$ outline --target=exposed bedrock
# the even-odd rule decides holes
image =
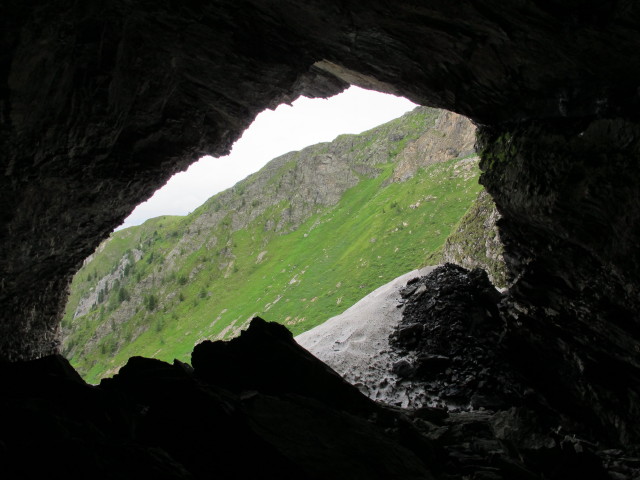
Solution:
[[[479,142],[482,152],[482,182],[492,195],[502,216],[499,224],[505,259],[513,282],[502,305],[504,316],[509,319],[509,336],[525,354],[522,358],[539,358],[537,362],[525,361],[522,366],[557,402],[578,410],[622,442],[640,438],[640,293],[638,281],[640,277],[640,174],[637,167],[640,154],[640,123],[622,117],[548,122],[531,121],[498,130],[480,129]]]
[[[350,83],[406,96],[417,103],[446,108],[468,116],[478,124],[484,183],[501,213],[500,236],[505,244],[504,256],[513,284],[500,303],[510,339],[523,358],[544,360],[520,365],[531,380],[556,405],[572,410],[606,437],[623,443],[638,441],[640,420],[640,257],[639,89],[640,2],[632,1],[481,1],[465,2],[222,0],[203,2],[73,2],[65,0],[4,1],[0,9],[0,253],[0,359],[32,359],[56,351],[56,333],[68,282],[80,263],[129,212],[172,175],[203,154],[223,155],[260,110],[304,95],[324,97],[340,92]]]
[[[153,190],[200,155],[225,153],[258,112],[301,95],[328,96],[341,91],[349,83],[403,95],[418,103],[451,109],[487,126],[525,119],[576,118],[637,110],[640,63],[638,57],[640,4],[632,1],[578,2],[438,2],[418,5],[414,2],[295,1],[127,2],[81,2],[32,0],[3,2],[1,14],[0,140],[2,152],[0,186],[0,304],[0,351],[3,359],[32,358],[56,350],[57,324],[69,279],[80,263],[136,204],[150,196]],[[556,131],[557,124],[550,120],[540,135]]]
[[[467,270],[452,263],[402,275],[366,297],[342,314],[297,337],[297,341],[372,399],[388,404],[399,406],[413,418],[422,418],[440,427],[428,433],[436,445],[445,446],[447,457],[438,459],[439,466],[473,463],[465,473],[471,478],[570,478],[599,478],[634,479],[640,475],[640,463],[637,458],[639,444],[603,434],[601,423],[583,415],[582,409],[568,401],[558,402],[558,391],[540,386],[540,375],[552,369],[546,362],[556,360],[551,357],[531,357],[532,352],[511,337],[511,319],[503,315],[499,306],[506,299],[489,282],[486,273],[482,269]],[[539,370],[537,378],[530,375],[530,363]],[[523,463],[517,468],[513,461]]]
[[[509,310],[507,301],[489,282],[486,272],[480,269],[468,270],[452,264],[444,264],[425,276],[413,279],[399,292],[404,299],[402,316],[389,340],[393,351],[403,359],[394,365],[393,371],[401,380],[400,385],[410,383],[417,389],[423,390],[430,403],[438,402],[448,409],[453,423],[468,418],[475,427],[468,432],[471,444],[483,444],[477,436],[485,427],[483,440],[497,442],[502,449],[508,444],[536,474],[546,478],[564,477],[571,478],[634,478],[640,474],[634,459],[626,463],[610,456],[629,458],[638,452],[637,435],[627,427],[635,427],[633,418],[625,417],[626,398],[617,404],[594,401],[593,395],[580,389],[580,373],[564,368],[557,372],[559,355],[542,355],[543,351],[531,347],[517,330],[518,319]],[[591,377],[590,391],[603,390],[607,385]],[[614,378],[620,373],[612,369],[608,374]],[[474,452],[483,457],[482,446]],[[560,387],[559,372],[566,387]],[[611,445],[623,450],[614,452]],[[585,415],[587,404],[590,411]]]

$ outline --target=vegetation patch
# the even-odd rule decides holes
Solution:
[[[371,167],[371,175],[354,175],[355,185],[343,191],[335,204],[312,203],[309,198],[297,199],[295,190],[281,196],[274,190],[291,184],[287,176],[298,169],[303,175],[302,154],[249,177],[251,182],[215,196],[187,217],[161,217],[113,234],[75,275],[63,323],[63,352],[90,383],[115,372],[130,356],[139,355],[168,360],[188,361],[194,344],[205,339],[220,339],[235,336],[255,314],[284,324],[296,335],[344,311],[365,295],[403,273],[430,263],[439,263],[442,245],[480,190],[477,165],[461,170],[458,158],[427,166],[401,184],[391,182],[397,145],[407,146],[434,122],[437,110],[423,109],[387,125],[375,136],[373,131],[338,139],[348,145],[349,168],[358,169],[364,158]],[[321,146],[322,151],[342,149],[333,144]],[[377,144],[378,151],[360,155]],[[352,148],[361,141],[362,151]]]

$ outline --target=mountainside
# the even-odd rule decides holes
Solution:
[[[405,272],[423,265],[427,257],[435,258],[447,237],[479,192],[477,161],[473,150],[474,126],[462,116],[421,106],[398,119],[359,135],[342,135],[335,140],[281,156],[230,189],[215,196],[187,217],[158,217],[142,225],[116,232],[87,260],[74,279],[63,323],[63,352],[90,382],[113,372],[132,355],[185,360],[198,340],[234,337],[255,314],[282,323],[298,334],[345,310],[369,292]]]
[[[444,244],[442,254],[442,261],[457,264],[469,269],[480,267],[486,270],[492,283],[499,288],[507,287],[506,270],[503,255],[503,245],[500,239],[496,222],[499,218],[499,214],[491,197],[485,190],[481,190],[478,196]]]

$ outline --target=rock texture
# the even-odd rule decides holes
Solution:
[[[468,157],[475,153],[476,128],[467,118],[449,111],[445,111],[435,119],[434,127],[410,145],[398,155],[397,164],[394,170],[393,181],[402,181],[413,176],[420,167],[439,162],[444,159]]]
[[[422,279],[413,279],[400,293],[407,303],[404,307],[403,318],[391,336],[391,346],[403,352],[409,358],[395,364],[394,369],[401,378],[418,380],[428,385],[427,391],[431,399],[453,408],[489,408],[494,410],[512,405],[522,396],[525,389],[502,354],[502,341],[505,334],[504,322],[499,313],[500,293],[491,285],[484,270],[478,269],[468,271],[461,267],[446,264]]]
[[[422,383],[428,398],[455,412],[466,411],[481,424],[487,421],[491,428],[487,440],[511,441],[529,467],[538,462],[539,473],[549,477],[600,478],[633,478],[640,474],[634,459],[629,459],[639,453],[640,446],[623,423],[612,435],[603,434],[602,428],[607,421],[594,422],[583,407],[591,398],[574,394],[581,384],[572,382],[560,390],[557,378],[544,358],[531,348],[523,348],[520,328],[510,309],[509,297],[501,294],[491,285],[485,272],[479,269],[469,271],[459,266],[445,264],[424,277],[410,281],[401,293],[406,299],[402,319],[391,337],[390,344],[407,358],[395,367],[397,374],[411,381]],[[593,402],[591,409],[601,408],[604,416],[604,405]],[[616,452],[610,447],[622,447],[623,451]],[[616,463],[618,457],[630,460]],[[610,371],[614,378],[618,372]]]
[[[193,368],[179,362],[172,364],[134,356],[115,378],[103,381],[98,388],[86,385],[63,357],[51,356],[35,361],[2,364],[0,455],[3,475],[9,478],[101,478],[196,479],[201,478],[242,479],[254,478],[319,479],[325,478],[432,479],[428,465],[434,454],[432,445],[405,416],[375,404],[295,343],[290,333],[283,327],[256,319],[242,336],[229,343],[203,343],[194,350]]]
[[[322,324],[295,337],[298,343],[332,368],[346,380],[370,398],[386,404],[404,408],[418,408],[430,404],[430,398],[425,395],[424,385],[406,378],[401,378],[394,369],[394,365],[405,362],[407,355],[391,347],[389,338],[402,320],[402,306],[404,302],[400,293],[408,281],[427,275],[434,267],[427,267],[402,275],[371,293],[341,314],[328,320]]]
[[[537,379],[539,388],[555,392],[556,400],[581,412],[621,442],[637,442],[640,434],[640,365],[637,353],[640,349],[640,319],[638,315],[640,300],[640,255],[634,240],[640,232],[640,208],[637,188],[639,177],[635,160],[640,152],[640,127],[637,123],[619,118],[559,122],[563,133],[556,133],[544,122],[525,122],[501,134],[487,129],[481,132],[483,183],[494,198],[498,209],[503,216],[499,224],[508,274],[513,283],[503,304],[514,337],[526,355],[546,360],[528,368]]]
[[[426,407],[409,410],[393,409],[371,401],[320,361],[301,348],[283,326],[255,318],[247,331],[230,342],[206,342],[194,348],[193,367],[179,362],[172,364],[134,356],[118,375],[94,387],[85,384],[62,356],[49,356],[35,361],[1,364],[0,409],[0,456],[3,474],[11,478],[53,477],[58,478],[191,479],[210,478],[231,479],[268,478],[299,479],[461,479],[629,479],[638,474],[638,460],[624,450],[604,448],[559,427],[553,417],[543,416],[531,405],[496,411],[483,410],[455,412]]]
[[[575,410],[561,406],[540,389],[535,387],[523,363],[537,363],[531,358],[524,358],[500,309],[504,297],[490,283],[485,272],[479,269],[469,271],[452,263],[423,271],[410,272],[370,295],[342,315],[296,338],[298,342],[335,369],[370,398],[406,408],[412,418],[423,418],[439,427],[426,433],[461,463],[473,462],[466,473],[481,478],[633,478],[640,474],[637,462],[638,446],[626,443],[616,450],[616,440],[604,441],[596,428]],[[515,451],[521,465],[512,464]],[[459,472],[455,468],[449,472],[454,479]],[[367,364],[366,353],[372,358]]]
[[[447,239],[443,247],[442,257],[443,263],[452,263],[463,266],[468,269],[479,268],[485,269],[492,283],[501,289],[507,286],[506,277],[506,267],[503,255],[503,244],[501,240],[497,224],[500,216],[492,199],[486,190],[482,190],[468,212],[463,216],[455,230]]]
[[[478,122],[485,185],[503,218],[499,225],[511,286],[500,306],[522,358],[539,360],[527,374],[554,404],[574,411],[611,441],[634,443],[640,438],[639,289],[640,199],[637,162],[639,145],[640,3],[631,0],[498,2],[494,0],[447,2],[266,1],[154,2],[69,2],[62,0],[3,1],[0,14],[0,166],[0,356],[10,360],[35,358],[55,351],[57,326],[69,279],[80,263],[135,205],[201,153],[223,154],[258,112],[303,94],[329,97],[350,83],[403,95],[420,104],[447,108]]]

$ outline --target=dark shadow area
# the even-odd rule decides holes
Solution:
[[[261,473],[296,478],[602,478],[607,467],[615,479],[637,477],[640,412],[640,273],[639,90],[640,3],[629,0],[597,2],[459,2],[251,1],[104,3],[30,0],[5,2],[0,13],[0,172],[0,357],[3,361],[3,428],[0,446],[3,464],[30,474],[45,471],[79,477],[89,469],[94,477],[202,478],[216,471],[223,478],[250,478]],[[350,388],[298,350],[301,371],[290,371],[283,379],[254,380],[242,361],[233,382],[212,374],[221,362],[245,357],[240,347],[213,347],[214,367],[170,365],[153,360],[133,359],[117,378],[99,388],[87,387],[57,354],[58,327],[69,281],[80,264],[129,212],[174,173],[204,154],[223,155],[260,110],[303,96],[328,97],[350,84],[403,95],[418,104],[440,107],[465,115],[477,123],[483,185],[496,201],[510,288],[497,305],[515,355],[507,357],[554,411],[572,411],[591,437],[583,442],[567,436],[527,457],[521,447],[537,439],[524,411],[505,419],[501,445],[509,454],[496,456],[483,414],[456,420],[446,431],[417,420],[412,412],[395,412],[373,404],[364,411],[329,402],[297,376],[318,375],[318,384],[334,383],[341,399]],[[257,321],[255,335],[287,351],[290,339]],[[479,438],[467,446],[472,456],[457,454],[467,438]],[[267,346],[260,363],[279,360]]]

